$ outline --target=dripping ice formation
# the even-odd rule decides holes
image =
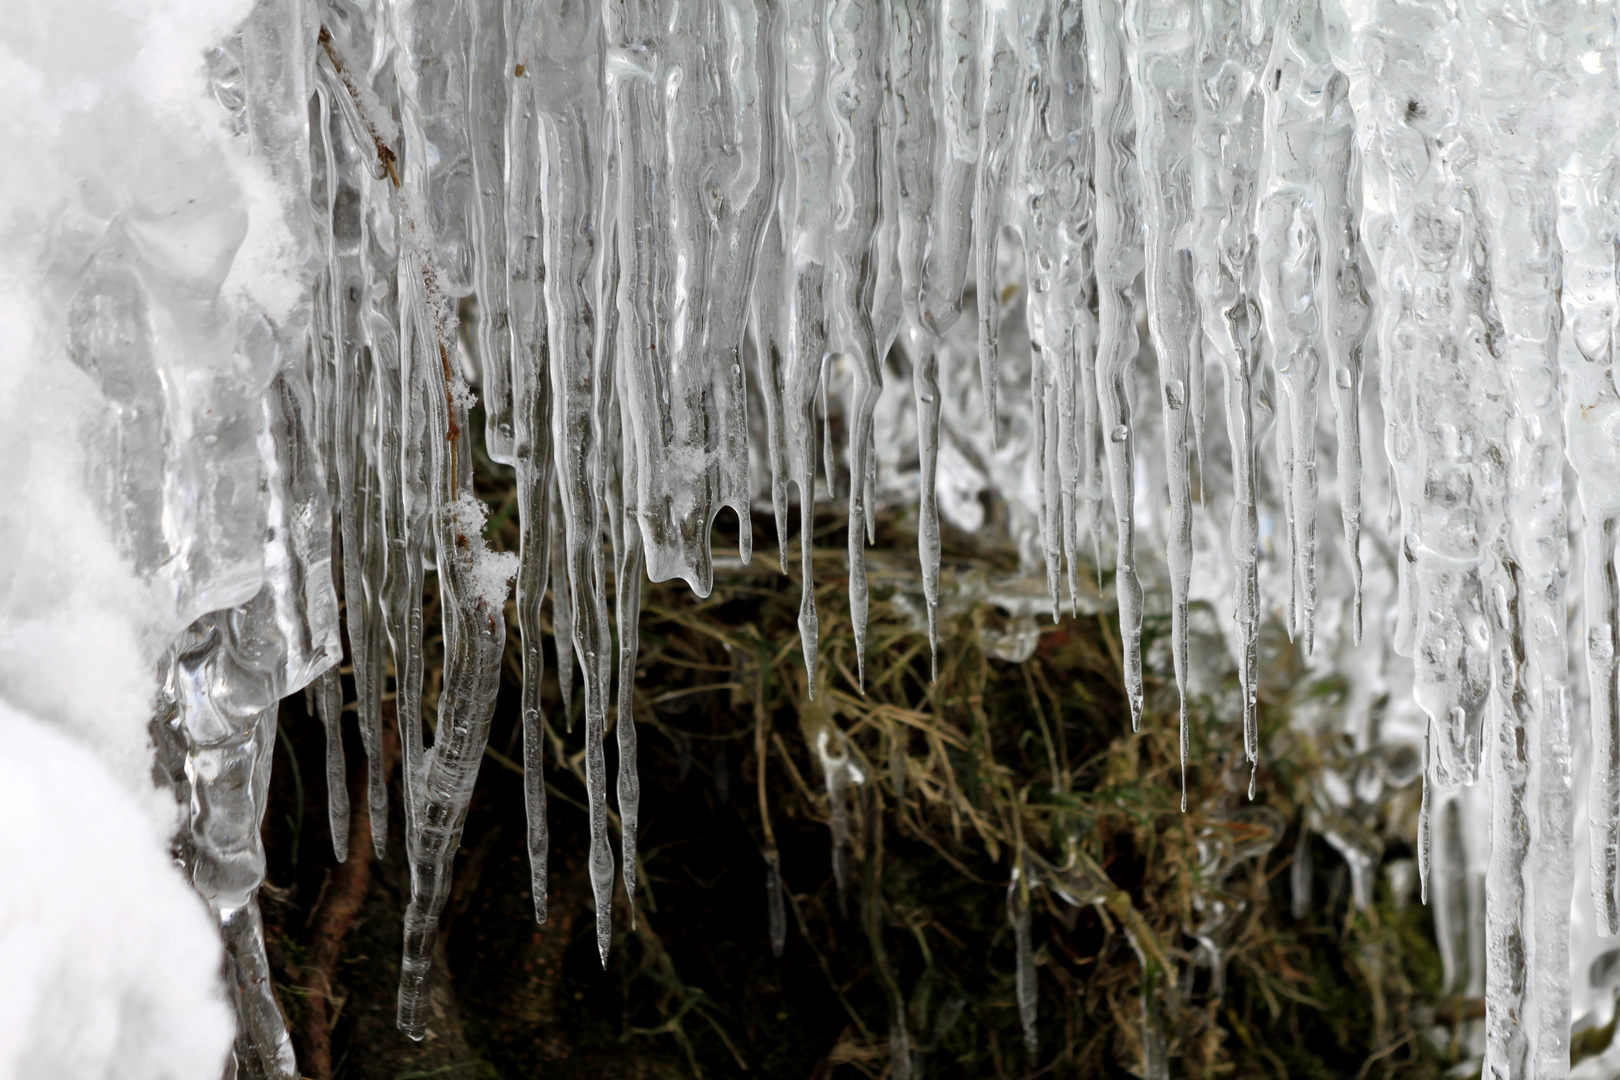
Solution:
[[[616,872],[634,906],[639,786],[631,705],[641,576],[714,586],[710,530],[724,507],[752,554],[752,512],[773,514],[784,572],[818,504],[844,509],[859,685],[869,599],[864,560],[875,512],[915,495],[923,627],[937,641],[942,527],[1005,529],[1056,615],[1112,575],[1130,716],[1143,724],[1144,660],[1174,675],[1187,754],[1187,700],[1201,676],[1189,644],[1194,606],[1220,612],[1255,766],[1261,625],[1280,620],[1315,675],[1340,674],[1350,688],[1336,723],[1360,754],[1421,762],[1420,870],[1449,987],[1485,997],[1489,1075],[1563,1075],[1572,1022],[1613,1005],[1584,980],[1620,924],[1620,41],[1614,4],[1524,5],[1493,0],[64,0],[0,28],[11,92],[6,135],[33,173],[4,179],[4,363],[0,363],[0,694],[95,746],[156,820],[178,831],[185,868],[225,941],[238,995],[237,1059],[252,1075],[293,1076],[254,899],[263,877],[259,825],[279,699],[310,687],[327,733],[337,856],[348,844],[404,844],[412,868],[398,1022],[421,1037],[435,931],[496,700],[510,582],[521,636],[523,759],[535,918],[546,919],[546,745],[541,612],[548,601],[566,700],[577,677],[590,821],[590,874],[604,961]],[[522,548],[516,560],[487,551],[472,490],[469,408],[483,404],[485,447],[516,473]],[[1009,874],[1020,1013],[1034,1038],[1030,893],[1049,888],[1071,903],[1094,902],[1029,850]],[[348,836],[337,666],[347,644],[368,765],[369,837]],[[1365,794],[1324,786],[1310,823],[1345,856],[1363,904],[1380,854],[1350,805]],[[446,678],[430,747],[424,716],[424,587],[432,572],[441,598]],[[843,870],[844,800],[862,782],[831,711],[818,749]],[[383,695],[392,678],[406,835],[387,837]],[[809,543],[799,544],[807,696],[825,693]],[[1144,613],[1168,612],[1172,631],[1163,665],[1142,652]],[[785,933],[775,849],[767,855],[772,947]],[[80,686],[60,659],[97,650],[102,672]],[[175,801],[152,794],[148,721]],[[611,779],[602,742],[612,719],[619,774]]]

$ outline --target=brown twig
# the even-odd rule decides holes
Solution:
[[[319,28],[318,40],[337,74],[347,90],[363,123],[367,126],[369,136],[373,141],[379,163],[396,188],[402,186],[396,163],[396,155],[383,136],[374,118],[366,115],[366,107],[360,90],[335,43],[329,30],[324,25]]]

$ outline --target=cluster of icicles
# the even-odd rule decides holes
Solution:
[[[1620,699],[1616,693],[1620,400],[1611,377],[1620,207],[1614,5],[1583,2],[1296,0],[318,0],[309,12],[267,2],[215,67],[217,95],[256,124],[307,130],[309,201],[319,255],[306,356],[289,361],[267,404],[276,491],[336,512],[332,531],[273,504],[272,587],[251,605],[199,621],[171,655],[168,699],[190,733],[171,772],[191,792],[193,873],[225,925],[243,998],[242,1054],[266,1075],[293,1075],[264,967],[253,894],[264,868],[256,843],[277,696],[309,682],[328,731],[332,834],[343,857],[347,827],[337,669],[298,678],[337,658],[300,575],[326,572],[322,538],[338,553],[376,849],[385,844],[380,705],[391,668],[398,710],[412,886],[399,997],[400,1028],[424,1035],[431,947],[500,681],[508,564],[485,550],[471,476],[464,361],[477,370],[491,458],[515,466],[522,545],[514,576],[523,661],[522,718],[535,915],[547,914],[540,603],[550,587],[557,633],[581,669],[596,933],[606,958],[614,873],[604,736],[617,663],[619,867],[634,900],[638,801],[632,695],[639,589],[606,584],[683,578],[701,595],[712,589],[711,523],[730,506],[750,557],[750,430],[764,431],[783,566],[789,557],[791,484],[807,538],[833,413],[843,419],[850,597],[857,654],[862,657],[878,439],[872,418],[891,349],[911,364],[921,482],[917,532],[930,635],[938,622],[941,348],[975,282],[981,393],[994,425],[998,380],[997,244],[1008,231],[1022,242],[1038,531],[1054,611],[1111,551],[1132,725],[1143,705],[1136,506],[1161,500],[1184,763],[1193,512],[1205,466],[1205,367],[1220,368],[1231,477],[1231,595],[1246,756],[1256,762],[1260,595],[1257,442],[1274,425],[1291,629],[1309,651],[1316,619],[1318,386],[1331,398],[1354,637],[1360,637],[1362,355],[1375,358],[1400,521],[1395,649],[1415,662],[1415,696],[1429,717],[1419,863],[1427,880],[1430,801],[1486,777],[1491,794],[1486,953],[1488,1075],[1553,1075],[1568,1071],[1573,689],[1568,469],[1584,516],[1586,672],[1590,688],[1592,888],[1601,933],[1620,929]],[[434,745],[423,745],[423,567],[436,566],[446,647]],[[1155,357],[1162,433],[1133,427],[1134,366]],[[806,686],[818,686],[810,543],[800,544]],[[1139,492],[1138,438],[1162,449],[1164,491]],[[256,704],[208,743],[198,712],[229,711],[232,692]],[[279,626],[280,668],[243,646],[257,623]],[[1149,341],[1138,342],[1135,290],[1144,289]],[[258,698],[239,684],[280,671]]]

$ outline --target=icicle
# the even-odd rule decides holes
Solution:
[[[380,859],[386,848],[387,796],[381,739],[381,702],[384,678],[382,617],[380,608],[381,562],[379,523],[374,513],[375,471],[367,453],[367,399],[373,385],[370,354],[359,335],[359,311],[345,306],[337,365],[337,423],[335,468],[338,475],[345,613],[356,692],[357,714],[367,762],[367,792],[373,850]],[[347,295],[359,295],[364,273],[356,264],[358,254],[340,251],[338,263],[343,268],[338,288]]]
[[[1187,12],[1171,0],[1139,0],[1127,13],[1127,58],[1130,64],[1137,125],[1136,152],[1141,168],[1143,214],[1152,224],[1146,247],[1146,291],[1149,325],[1159,364],[1170,502],[1166,557],[1171,576],[1173,666],[1180,700],[1179,739],[1182,780],[1182,810],[1186,811],[1186,769],[1189,746],[1187,695],[1188,637],[1187,618],[1192,552],[1188,431],[1192,358],[1200,353],[1196,300],[1192,283],[1192,254],[1184,245],[1191,210],[1182,193],[1190,183],[1190,167],[1185,154],[1193,132],[1192,115],[1180,105],[1195,94],[1196,51]]]
[[[1421,784],[1422,789],[1418,821],[1416,846],[1420,885],[1420,899],[1426,906],[1429,902],[1430,882],[1433,847],[1432,815],[1433,811],[1433,781],[1431,773],[1431,749],[1433,726],[1432,720],[1425,728]]]
[[[332,107],[317,140],[316,152],[330,176],[330,201],[321,210],[328,241],[329,305],[316,316],[330,328],[332,429],[327,460],[340,526],[346,624],[355,683],[357,715],[368,767],[366,784],[374,852],[380,857],[386,846],[387,794],[383,779],[380,712],[384,673],[382,524],[375,496],[379,485],[372,450],[374,410],[369,407],[374,387],[366,295],[371,288],[371,234],[379,223],[360,209],[381,201],[371,169],[379,152],[377,134],[386,122],[372,115],[373,103],[362,96],[341,44],[329,36],[324,53],[329,63],[317,66],[324,92],[319,96]]]
[[[1592,901],[1601,935],[1612,936],[1620,931],[1620,745],[1620,696],[1616,692],[1616,627],[1620,620],[1620,595],[1615,572],[1616,544],[1616,516],[1602,514],[1589,504],[1597,501],[1583,492],[1582,499],[1587,517],[1584,527],[1586,653],[1590,698],[1592,751],[1591,784],[1589,796],[1591,879]]]
[[[1100,545],[1103,450],[1098,422],[1096,365],[1097,321],[1091,306],[1096,285],[1093,269],[1094,216],[1092,104],[1086,31],[1081,0],[1054,0],[1048,39],[1050,96],[1037,115],[1044,116],[1047,146],[1039,218],[1031,221],[1038,249],[1050,260],[1052,281],[1045,320],[1056,351],[1056,460],[1058,469],[1060,533],[1072,614],[1079,613],[1079,569],[1083,537],[1092,538],[1094,558]]]
[[[936,338],[942,338],[958,320],[971,256],[972,219],[979,152],[979,129],[982,106],[979,43],[982,31],[981,0],[941,0],[937,26],[936,79],[932,92],[937,121],[933,152],[932,201],[928,209],[930,230],[922,264],[919,303],[922,325]]]
[[[498,687],[505,634],[503,606],[510,569],[503,573],[481,538],[485,510],[472,494],[471,456],[460,444],[466,425],[467,392],[450,365],[454,324],[421,223],[427,217],[425,193],[431,179],[417,158],[406,157],[402,182],[400,282],[402,358],[412,375],[410,396],[421,404],[422,422],[417,432],[424,473],[410,476],[409,495],[429,520],[436,551],[445,645],[444,677],[433,749],[422,751],[419,724],[407,744],[406,771],[417,780],[407,790],[411,900],[406,912],[397,1017],[400,1030],[413,1039],[424,1038],[429,1000],[428,977],[440,913],[449,896],[451,870],[485,745]],[[412,106],[417,75],[407,68],[399,72],[407,143],[420,146],[421,120]],[[412,10],[401,12],[402,41],[417,42]]]
[[[335,668],[323,673],[315,683],[317,708],[325,733],[325,778],[328,795],[327,802],[328,822],[335,860],[339,863],[347,862],[348,855],[350,806],[347,785],[346,766],[341,732],[342,699],[341,678]]]
[[[754,326],[761,333],[759,359],[773,447],[773,491],[779,527],[785,527],[787,481],[793,480],[800,505],[801,599],[798,623],[806,673],[807,696],[814,696],[819,625],[814,596],[813,563],[814,504],[818,449],[815,409],[825,347],[822,301],[824,276],[823,251],[828,225],[828,207],[824,197],[830,174],[823,108],[824,69],[822,28],[817,4],[785,7],[768,40],[772,69],[784,71],[779,93],[777,171],[780,181],[776,213],[767,232],[755,294]],[[797,77],[787,80],[784,66],[790,53],[796,58]]]
[[[399,231],[400,351],[404,395],[414,419],[406,439],[406,491],[413,530],[431,536],[436,556],[445,655],[434,747],[422,750],[419,717],[400,717],[406,743],[408,853],[411,872],[411,899],[406,911],[397,1014],[399,1030],[417,1041],[425,1037],[432,951],[442,909],[449,896],[451,873],[493,713],[505,640],[504,598],[510,573],[487,550],[481,537],[485,511],[472,492],[472,454],[463,439],[470,396],[454,368],[455,316],[447,290],[469,279],[471,268],[465,221],[434,220],[428,206],[463,205],[470,199],[460,172],[450,173],[465,152],[457,142],[438,144],[438,128],[463,116],[464,72],[453,68],[450,87],[420,75],[427,54],[440,39],[463,40],[469,29],[458,15],[446,26],[426,20],[447,14],[410,4],[393,12],[400,53],[394,70],[400,91],[403,154],[396,207]],[[431,134],[441,153],[435,161],[419,151]]]
[[[919,477],[918,547],[931,657],[931,678],[937,680],[939,671],[939,647],[938,618],[941,546],[936,488],[942,404],[938,379],[938,340],[921,325],[910,328],[913,357],[913,385],[917,414],[919,449]]]
[[[638,628],[641,605],[642,559],[639,531],[630,520],[625,522],[624,545],[616,572],[616,621],[619,631],[618,676],[618,702],[615,726],[618,750],[618,778],[617,789],[621,827],[621,866],[632,923],[634,927],[640,785],[637,767],[634,697],[638,644]],[[630,448],[626,446],[624,483],[629,486],[635,483]]]
[[[909,302],[900,264],[899,233],[902,195],[898,146],[902,107],[897,68],[901,47],[894,36],[900,28],[895,24],[903,18],[898,4],[891,0],[876,7],[885,52],[877,58],[878,76],[882,86],[882,105],[879,113],[877,137],[879,219],[868,246],[874,281],[870,309],[875,362],[881,370],[900,333]],[[869,532],[876,527],[870,514],[867,518]],[[868,458],[875,470],[875,452]]]
[[[548,879],[549,833],[544,773],[546,725],[541,700],[544,659],[541,603],[546,592],[550,566],[546,490],[549,486],[549,454],[545,453],[547,420],[544,414],[544,398],[535,364],[514,369],[514,448],[517,454],[520,527],[520,558],[516,589],[522,663],[521,722],[527,846],[530,866],[531,890],[536,922],[543,924],[548,916]],[[532,435],[537,429],[542,437],[536,441]]]
[[[514,355],[508,292],[508,193],[524,184],[516,170],[507,169],[511,138],[525,130],[521,121],[515,131],[508,110],[515,100],[526,105],[527,94],[517,91],[518,67],[523,61],[516,41],[507,36],[521,32],[522,9],[515,0],[469,0],[470,36],[466,121],[475,197],[472,207],[473,277],[477,300],[476,337],[482,401],[485,412],[485,450],[493,461],[516,465],[513,384]],[[529,163],[531,149],[516,148],[518,169]]]
[[[1500,370],[1488,354],[1488,276],[1475,259],[1479,228],[1472,191],[1474,158],[1451,150],[1459,130],[1440,119],[1456,112],[1469,68],[1456,43],[1457,25],[1432,9],[1396,11],[1381,2],[1354,20],[1331,0],[1322,7],[1335,62],[1348,75],[1356,119],[1365,199],[1361,232],[1384,290],[1377,331],[1381,389],[1402,519],[1401,598],[1393,649],[1415,661],[1414,697],[1435,723],[1430,775],[1443,789],[1478,778],[1490,678],[1484,552],[1499,536],[1504,519],[1502,467],[1507,395]],[[1437,166],[1415,174],[1405,167],[1415,139]],[[1366,61],[1376,51],[1381,69],[1398,62],[1402,76],[1392,82],[1375,79]]]
[[[1199,5],[1200,76],[1216,93],[1196,97],[1198,131],[1193,143],[1194,197],[1197,207],[1195,284],[1204,336],[1222,363],[1233,488],[1229,538],[1234,573],[1233,598],[1239,679],[1243,702],[1245,755],[1255,764],[1259,753],[1257,699],[1260,609],[1258,565],[1259,530],[1256,506],[1257,432],[1264,420],[1255,416],[1262,346],[1257,306],[1254,226],[1255,168],[1262,149],[1262,87],[1269,84],[1258,69],[1268,61],[1263,45],[1271,28],[1267,13],[1219,0]],[[1233,63],[1244,69],[1247,77],[1226,79],[1221,74]]]
[[[738,514],[743,559],[752,554],[742,348],[749,293],[774,189],[772,89],[771,8],[761,0],[700,0],[665,15],[661,3],[642,1],[606,6],[619,157],[624,162],[619,197],[622,312],[626,321],[618,384],[628,403],[624,438],[635,445],[638,474],[634,501],[648,574],[655,581],[683,577],[700,596],[708,596],[713,582],[709,529],[720,506],[729,506]],[[882,97],[874,86],[874,114]]]
[[[505,203],[506,296],[509,310],[512,452],[515,460],[520,531],[520,566],[516,587],[522,662],[521,712],[525,803],[532,900],[537,923],[547,921],[549,832],[544,774],[546,726],[541,696],[544,667],[542,604],[550,584],[563,711],[570,720],[573,661],[566,572],[553,570],[560,561],[550,425],[550,397],[546,366],[548,340],[544,296],[542,171],[539,166],[544,110],[556,105],[545,93],[540,75],[549,59],[539,51],[569,40],[543,23],[543,9],[509,0],[506,15],[513,60],[506,117],[505,151],[509,177]]]
[[[1015,865],[1007,891],[1008,921],[1014,932],[1016,972],[1015,982],[1018,1010],[1027,1052],[1033,1062],[1038,1048],[1037,1028],[1038,998],[1031,928],[1031,914],[1028,894],[1030,885],[1021,868]]]
[[[316,443],[318,421],[300,363],[283,367],[263,393],[258,440],[264,495],[264,584],[249,602],[199,618],[182,636],[171,656],[163,701],[172,702],[185,750],[183,774],[189,787],[182,823],[190,841],[180,846],[190,878],[219,923],[226,946],[227,976],[238,1017],[236,1065],[252,1075],[289,1080],[297,1075],[288,1035],[273,990],[256,896],[266,871],[261,831],[267,800],[280,697],[303,687],[342,659],[329,563],[332,544],[326,482],[309,448]]]
[[[260,834],[276,732],[276,705],[239,717],[217,712],[200,697],[185,695],[188,705],[183,710],[188,742],[186,773],[192,778],[190,805],[191,856],[187,870],[218,921],[226,944],[226,963],[238,1019],[235,1065],[247,1074],[278,1080],[294,1080],[297,1072],[290,1040],[274,996],[256,894],[264,876],[264,852]],[[195,626],[177,658],[182,683],[196,678],[194,663],[211,666],[220,652],[222,620],[209,617]]]
[[[336,462],[338,330],[342,318],[334,280],[334,208],[339,180],[333,136],[342,142],[342,131],[333,132],[335,114],[324,86],[312,95],[309,112],[311,143],[311,207],[318,248],[327,261],[315,283],[311,333],[311,387],[318,430],[318,453],[322,462]],[[346,768],[341,726],[343,700],[341,677],[335,667],[322,673],[306,691],[308,713],[319,716],[325,735],[325,773],[329,830],[337,863],[347,861],[349,813]],[[335,512],[340,505],[337,469],[327,468],[327,496]],[[334,543],[332,566],[342,567],[340,546]]]
[[[1001,299],[995,273],[1000,235],[1006,210],[1007,190],[1012,179],[1013,146],[1031,103],[1024,87],[1030,80],[1016,43],[1023,4],[1001,0],[985,0],[982,10],[978,54],[982,93],[979,112],[977,170],[972,219],[979,335],[978,347],[982,392],[993,446],[997,444],[999,423],[997,414],[998,348]]]
[[[930,239],[930,214],[934,198],[934,165],[938,124],[933,101],[939,64],[937,56],[940,12],[937,0],[893,0],[887,5],[891,19],[887,73],[891,113],[892,141],[888,152],[892,154],[894,180],[896,269],[903,315],[910,321],[918,318],[924,259]]]
[[[941,409],[938,369],[939,340],[959,318],[968,258],[979,108],[976,44],[981,16],[977,0],[950,0],[938,5],[922,0],[894,2],[894,35],[891,46],[900,111],[896,143],[901,199],[898,235],[900,266],[911,323],[908,333],[917,416],[920,465],[918,543],[930,645],[932,678],[938,678],[938,623],[940,543],[936,487]]]
[[[1615,134],[1611,127],[1570,131],[1570,142],[1579,148],[1557,163],[1557,238],[1561,246],[1562,322],[1557,344],[1562,393],[1565,454],[1575,473],[1582,517],[1584,649],[1589,690],[1592,757],[1589,791],[1591,890],[1598,931],[1606,937],[1620,932],[1620,720],[1620,696],[1616,689],[1616,648],[1620,633],[1620,592],[1615,563],[1617,521],[1620,517],[1620,449],[1612,437],[1620,407],[1614,379],[1617,310],[1615,252],[1620,233],[1620,211],[1611,194]],[[1607,124],[1620,108],[1612,51],[1588,54],[1597,59],[1596,71],[1588,69],[1573,95],[1584,123]]]
[[[499,684],[506,624],[501,612],[506,591],[504,576],[491,590],[488,553],[482,537],[483,507],[464,487],[460,500],[442,502],[436,525],[441,608],[444,616],[445,666],[434,745],[424,760],[415,834],[409,837],[412,894],[404,919],[404,943],[398,1000],[398,1025],[404,1034],[419,1041],[424,1037],[430,1004],[428,978],[440,915],[450,895],[451,875],[474,785],[486,745]],[[446,399],[430,391],[431,416],[447,418]],[[471,465],[462,454],[461,484],[471,487]],[[439,445],[435,457],[447,465],[453,442]]]
[[[558,487],[559,479],[554,471],[549,491],[546,516],[549,533],[547,541],[550,560],[549,575],[552,609],[552,631],[557,663],[557,674],[566,732],[572,734],[576,712],[574,705],[574,679],[577,663],[574,651],[575,628],[574,623],[575,599],[568,568],[568,549],[565,524]]]
[[[827,0],[827,96],[831,150],[831,218],[824,294],[829,352],[848,361],[854,379],[847,430],[850,474],[848,544],[850,602],[859,679],[863,691],[868,597],[863,543],[867,522],[867,472],[871,460],[872,416],[882,384],[881,361],[871,313],[877,279],[869,249],[882,218],[880,175],[880,137],[885,29],[879,5],[858,0]]]
[[[613,354],[592,330],[603,318],[604,237],[613,236],[614,200],[604,197],[603,95],[608,84],[600,51],[601,20],[589,5],[539,11],[532,35],[519,47],[534,51],[536,127],[536,188],[541,200],[550,438],[554,450],[553,619],[559,638],[559,675],[573,657],[580,665],[585,719],[585,766],[590,828],[589,874],[595,901],[598,951],[604,965],[610,943],[614,862],[607,835],[607,784],[603,741],[612,665],[601,536],[606,421],[613,385]],[[560,619],[565,617],[572,634],[563,640]]]
[[[847,888],[847,853],[849,842],[848,808],[847,801],[849,784],[863,784],[865,777],[852,759],[846,737],[829,721],[816,733],[815,746],[822,769],[829,802],[830,826],[832,837],[832,865],[839,896],[840,909],[844,910]],[[834,740],[838,745],[838,753],[834,754],[831,749]]]
[[[1363,570],[1360,551],[1362,500],[1362,460],[1360,416],[1364,340],[1371,320],[1371,304],[1363,287],[1359,231],[1359,168],[1356,162],[1352,111],[1344,78],[1331,81],[1324,92],[1331,95],[1321,133],[1321,157],[1316,170],[1322,289],[1317,298],[1322,324],[1322,345],[1335,412],[1338,493],[1352,590],[1350,624],[1352,644],[1360,645],[1363,629]]]
[[[1311,832],[1307,821],[1301,821],[1290,868],[1290,913],[1295,921],[1303,920],[1309,912],[1312,896],[1312,867],[1310,838]]]
[[[1533,992],[1525,968],[1526,953],[1533,948],[1534,934],[1527,934],[1528,899],[1525,880],[1532,829],[1529,804],[1531,763],[1526,753],[1534,736],[1535,722],[1520,679],[1522,654],[1520,595],[1504,595],[1504,583],[1498,582],[1492,605],[1496,620],[1493,630],[1502,668],[1498,677],[1508,700],[1493,696],[1495,737],[1492,756],[1491,797],[1492,854],[1487,873],[1486,930],[1487,934],[1486,1065],[1496,1075],[1529,1075],[1529,1040],[1525,1029],[1531,1024],[1530,997]]]
[[[1254,228],[1261,284],[1259,296],[1277,390],[1278,423],[1276,436],[1291,559],[1289,622],[1290,636],[1303,637],[1305,653],[1312,651],[1316,597],[1315,565],[1317,388],[1320,360],[1317,348],[1321,327],[1317,299],[1324,290],[1320,277],[1322,224],[1315,195],[1321,168],[1345,170],[1342,140],[1336,158],[1320,139],[1327,111],[1335,104],[1330,89],[1341,80],[1320,46],[1315,7],[1302,5],[1292,12],[1286,33],[1278,35],[1266,78],[1259,80],[1265,91],[1265,142],[1259,178],[1259,197]]]
[[[1006,222],[1019,236],[1025,256],[1026,278],[1025,319],[1030,338],[1031,456],[1038,496],[1038,524],[1053,622],[1060,621],[1060,593],[1066,532],[1073,532],[1072,519],[1065,519],[1061,473],[1062,438],[1073,436],[1073,425],[1060,422],[1063,379],[1074,375],[1064,351],[1069,345],[1071,313],[1052,307],[1055,274],[1059,271],[1058,234],[1047,206],[1060,204],[1051,173],[1063,153],[1054,136],[1061,133],[1062,119],[1053,107],[1055,72],[1047,67],[1052,60],[1053,13],[1045,2],[1019,7],[1013,33],[1018,61],[1019,86],[1017,119],[1007,171],[1011,187],[1005,199]],[[1073,407],[1072,389],[1067,404]]]
[[[1521,1052],[1508,1015],[1523,1023],[1529,1075],[1562,1076],[1570,1059],[1570,933],[1573,874],[1573,770],[1568,677],[1568,613],[1564,589],[1569,570],[1558,332],[1560,320],[1557,171],[1572,148],[1561,109],[1526,118],[1525,87],[1563,97],[1576,87],[1569,64],[1504,42],[1498,28],[1517,13],[1495,0],[1472,0],[1461,7],[1475,59],[1467,83],[1482,148],[1471,192],[1480,215],[1484,265],[1475,272],[1491,292],[1480,321],[1491,328],[1489,350],[1480,361],[1504,376],[1510,410],[1501,442],[1506,451],[1506,493],[1502,505],[1506,545],[1495,579],[1492,673],[1499,750],[1513,752],[1498,759],[1489,875],[1514,867],[1515,840],[1504,831],[1514,814],[1515,768],[1524,769],[1527,850],[1518,881],[1525,907],[1515,913],[1515,891],[1487,884],[1487,1026],[1486,1071],[1510,1068]],[[1554,35],[1576,39],[1588,33],[1588,15],[1570,13],[1547,28]],[[1518,926],[1501,934],[1489,932],[1498,915],[1518,914]],[[1483,424],[1475,438],[1483,442],[1493,433]],[[1511,1001],[1522,984],[1523,1001]]]
[[[1130,418],[1130,367],[1137,353],[1138,341],[1130,290],[1144,263],[1134,199],[1139,181],[1134,150],[1134,124],[1130,101],[1130,73],[1124,50],[1123,6],[1116,0],[1085,0],[1084,15],[1087,67],[1093,103],[1094,185],[1096,196],[1095,272],[1098,297],[1098,324],[1096,378],[1099,425],[1106,438],[1106,455],[1115,511],[1117,539],[1115,590],[1117,595],[1125,685],[1133,730],[1140,730],[1143,699],[1141,657],[1142,590],[1135,569],[1133,448]]]

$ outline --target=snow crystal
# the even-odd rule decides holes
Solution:
[[[511,584],[518,571],[518,557],[516,553],[491,551],[484,535],[488,506],[469,492],[462,492],[459,498],[447,507],[455,526],[458,557],[469,559],[478,597],[490,612],[501,612],[509,596]]]

